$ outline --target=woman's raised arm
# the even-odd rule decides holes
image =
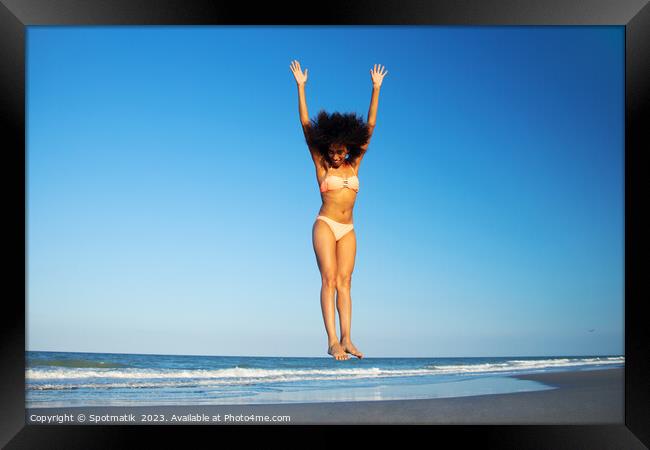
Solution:
[[[369,127],[370,136],[372,136],[376,122],[379,94],[381,86],[384,76],[388,73],[382,65],[375,64],[371,72],[370,70],[373,87],[367,122]],[[370,141],[370,137],[368,140],[361,148],[365,153]]]

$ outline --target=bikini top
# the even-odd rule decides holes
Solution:
[[[355,171],[355,175],[350,177],[344,178],[334,175],[327,176],[322,182],[320,186],[320,192],[325,192],[331,190],[341,189],[345,187],[355,190],[357,193],[359,190],[359,180],[356,174],[356,170]],[[328,170],[329,173],[329,167]]]

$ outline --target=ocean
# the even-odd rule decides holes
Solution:
[[[27,351],[26,356],[26,408],[90,406],[220,405],[239,404],[302,403],[436,398],[543,390],[555,388],[534,381],[512,378],[507,375],[547,372],[585,370],[624,366],[624,356],[616,355],[592,356],[433,358],[367,358],[336,362],[333,358],[165,355],[54,352]]]

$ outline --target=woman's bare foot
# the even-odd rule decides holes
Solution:
[[[336,360],[345,360],[349,359],[349,357],[344,350],[339,342],[334,342],[329,345],[328,350],[328,354],[332,355]]]
[[[343,338],[340,343],[343,348],[344,351],[353,355],[359,358],[363,358],[363,354],[354,346],[349,338]]]

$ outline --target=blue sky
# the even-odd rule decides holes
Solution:
[[[310,118],[321,109],[367,114],[372,89],[369,71],[377,62],[388,69],[380,95],[376,130],[359,172],[360,186],[354,213],[357,253],[352,282],[352,339],[367,356],[494,356],[624,354],[624,28],[611,26],[556,27],[315,26],[113,27],[29,27],[27,35],[27,350],[178,354],[285,356],[326,356],[326,338],[319,302],[320,278],[311,241],[311,228],[321,204],[315,172],[299,123],[297,91],[289,66],[295,58],[309,71],[306,92]]]

